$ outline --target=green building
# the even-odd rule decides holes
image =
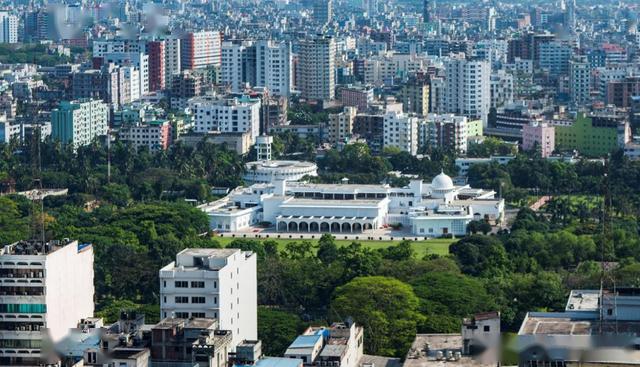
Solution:
[[[580,113],[572,124],[562,125],[555,124],[555,141],[556,149],[563,151],[572,150],[576,150],[581,154],[588,156],[595,157],[603,156],[617,149],[627,141],[630,135],[629,124],[618,119],[610,117],[600,117],[598,116],[588,117]]]
[[[52,140],[57,140],[65,144],[73,144],[74,148],[81,146],[90,144],[96,137],[106,135],[108,129],[109,109],[107,105],[99,100],[80,100],[78,101],[65,101],[61,102],[58,108],[51,111],[51,125],[52,129],[51,136]]]

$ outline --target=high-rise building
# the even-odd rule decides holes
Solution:
[[[572,32],[575,31],[576,25],[576,0],[567,0],[566,2],[565,19],[564,18],[565,23],[565,27]]]
[[[386,148],[390,147],[399,149],[402,151],[407,152],[413,155],[417,154],[418,144],[418,125],[419,119],[400,112],[394,111],[396,112],[387,112],[384,117],[383,128],[383,147]]]
[[[578,106],[586,104],[591,100],[590,96],[591,88],[591,67],[586,57],[582,57],[580,58],[575,58],[569,61],[569,86],[571,101],[574,105]]]
[[[0,43],[18,43],[18,24],[19,22],[17,17],[5,11],[0,11]]]
[[[279,96],[288,97],[291,93],[293,86],[293,79],[291,74],[293,69],[292,64],[292,59],[291,44],[288,42],[280,42],[261,40],[256,43],[256,68],[255,66],[256,79],[255,86],[267,88],[270,94]]]
[[[308,38],[300,41],[299,48],[299,59],[297,67],[297,86],[300,91],[303,98],[312,99],[330,100],[335,98],[335,67],[336,47],[334,39],[330,37],[323,36],[323,37]]]
[[[219,329],[232,331],[233,338],[231,343],[233,349],[244,340],[257,340],[257,294],[256,253],[234,249],[199,249],[185,249],[176,255],[176,261],[169,264],[159,271],[161,317],[194,318],[213,318],[218,320]]]
[[[151,92],[165,89],[166,74],[165,69],[166,58],[165,51],[165,41],[151,41],[146,43],[146,49],[149,62],[149,91]]]
[[[65,144],[73,144],[74,148],[90,144],[97,137],[107,135],[109,116],[109,110],[108,105],[98,100],[79,100],[77,101],[65,101],[61,102],[58,108],[51,111],[52,139],[57,140]]]
[[[260,99],[255,99],[244,96],[237,98],[219,98],[215,96],[203,96],[191,99],[189,102],[189,107],[194,117],[194,125],[195,131],[199,133],[218,132],[227,133],[250,132],[252,145],[260,133],[260,117],[261,103]]]
[[[474,118],[481,118],[486,123],[487,115],[489,111],[491,102],[490,87],[491,66],[486,60],[480,60],[466,59],[463,54],[458,54],[445,60],[445,68],[446,74],[444,95],[446,112]]]
[[[573,48],[568,44],[561,42],[554,41],[552,42],[546,42],[541,44],[539,48],[539,67],[546,70],[550,75],[555,77],[568,75],[569,71],[569,62],[573,55]]]
[[[437,147],[463,154],[467,152],[467,142],[469,137],[476,136],[482,136],[483,128],[481,120],[471,120],[466,117],[449,114],[429,114],[426,121],[419,125],[419,147],[427,146]]]
[[[435,0],[423,0],[423,21],[426,23],[431,22],[432,19],[431,2]]]
[[[491,107],[496,108],[501,107],[510,103],[513,102],[514,88],[514,79],[512,74],[503,70],[499,70],[491,74]]]
[[[357,108],[353,107],[344,107],[343,112],[335,114],[330,114],[329,117],[326,128],[326,139],[332,144],[337,144],[344,143],[351,138],[356,115],[357,113]]]
[[[180,45],[181,61],[181,69],[199,69],[211,66],[217,67],[221,67],[221,48],[222,38],[220,32],[214,31],[202,31],[198,32],[193,32],[185,34],[181,39]]]
[[[320,24],[326,24],[332,21],[332,11],[333,13],[332,4],[332,0],[313,0],[313,15],[315,20]]]
[[[47,339],[57,342],[67,335],[70,329],[75,327],[81,319],[92,317],[94,310],[94,290],[93,249],[90,244],[81,244],[76,241],[63,240],[44,243],[33,241],[22,241],[0,248],[0,277],[3,278],[0,311],[3,320],[0,324],[0,366],[40,366],[44,355],[40,352]]]
[[[430,105],[430,89],[428,81],[412,80],[402,86],[401,96],[404,112],[416,114],[421,116],[425,116],[429,113]]]
[[[181,71],[181,49],[180,45],[181,43],[181,39],[176,37],[168,37],[164,39],[165,49],[165,83],[170,84],[173,79],[175,75],[179,75]]]
[[[125,74],[125,69],[114,65],[103,65],[100,70],[92,69],[71,73],[71,83],[72,97],[74,100],[81,99],[98,99],[114,107],[117,107],[131,102],[131,81]]]
[[[131,99],[134,100],[139,99],[139,96],[147,95],[149,91],[149,56],[141,52],[114,52],[110,53],[104,53],[104,63],[111,63],[123,67],[131,67],[135,70],[129,70],[127,74],[131,80]],[[136,73],[138,77],[135,77]],[[137,89],[138,93],[135,92]]]
[[[155,120],[121,128],[118,133],[119,140],[131,143],[136,150],[142,147],[146,147],[151,151],[167,150],[171,142],[171,130],[172,126],[168,120]]]
[[[251,68],[251,62],[246,62],[251,59],[248,54],[255,53],[255,47],[252,42],[247,41],[243,42],[233,42],[229,41],[222,43],[221,50],[221,65],[220,74],[222,84],[226,86],[234,93],[238,93],[242,92],[247,84],[249,84],[251,77],[248,73],[249,70],[255,70],[255,65]],[[252,61],[255,63],[255,56]]]

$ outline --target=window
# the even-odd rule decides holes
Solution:
[[[175,281],[175,287],[178,288],[188,288],[188,282],[186,281]]]
[[[192,303],[197,304],[201,304],[205,303],[205,297],[192,297],[191,300]]]
[[[189,318],[189,313],[187,312],[176,312],[175,315],[176,318],[181,318],[185,319]]]
[[[202,318],[206,317],[205,314],[206,313],[198,312],[195,312],[191,313],[191,315],[193,318]]]
[[[192,281],[191,284],[191,288],[204,288],[205,286],[205,282],[203,281]]]
[[[483,329],[485,331],[483,332],[488,332],[490,331],[490,327],[489,325],[485,325]]]
[[[180,296],[176,296],[175,299],[175,303],[187,303],[189,302],[189,298],[188,297]]]

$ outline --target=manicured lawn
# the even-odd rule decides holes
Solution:
[[[412,246],[415,251],[418,258],[421,258],[428,254],[448,255],[448,251],[449,245],[458,239],[429,239],[431,240],[412,241]],[[391,245],[395,245],[401,241],[385,241],[357,240],[365,247],[373,249],[385,248]],[[270,238],[278,243],[280,248],[283,249],[287,243],[301,240],[299,239],[276,239]],[[222,245],[225,246],[237,238],[225,237],[216,237],[215,239]],[[353,241],[349,240],[336,240],[336,244],[339,246],[344,246],[348,245]],[[263,241],[267,239],[260,239],[250,238],[254,240]],[[309,240],[315,243],[318,240]]]

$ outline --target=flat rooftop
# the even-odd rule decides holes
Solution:
[[[601,328],[603,333],[608,334],[636,334],[640,335],[640,321],[619,321],[607,320],[599,322],[597,313],[589,313],[589,315],[580,315],[585,312],[567,312],[563,313],[529,313],[522,325],[518,335],[580,335],[584,336],[593,335],[599,335]]]
[[[488,366],[495,366],[495,364],[484,364],[479,362],[468,356],[462,356],[458,361],[448,361],[445,359],[438,360],[437,352],[441,351],[445,357],[448,351],[458,352],[462,350],[463,343],[461,334],[417,334],[405,361],[402,367],[426,367],[439,366],[444,367],[448,365],[481,367]]]
[[[597,311],[599,308],[599,298],[600,298],[598,290],[572,290],[568,298],[568,301],[566,307],[566,311]]]
[[[226,248],[188,248],[184,250],[179,254],[197,257],[204,257],[227,258],[240,251],[240,249]]]
[[[332,207],[336,206],[340,207],[361,206],[377,206],[383,199],[377,200],[334,200],[314,199],[294,198],[282,204],[281,207],[293,206],[302,205],[308,206],[327,207]]]

